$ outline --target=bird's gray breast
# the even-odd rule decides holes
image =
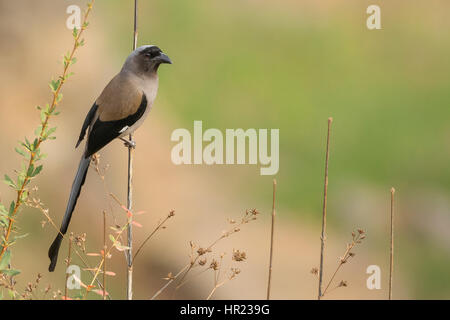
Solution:
[[[140,78],[138,81],[139,88],[141,89],[146,98],[146,102],[145,109],[141,117],[132,125],[122,129],[120,133],[120,137],[123,137],[133,132],[140,127],[148,115],[152,107],[157,95],[158,87],[158,76],[152,77],[148,77]],[[143,107],[145,106],[140,106]]]

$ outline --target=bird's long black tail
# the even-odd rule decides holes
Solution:
[[[69,199],[63,220],[60,229],[60,231],[50,247],[48,253],[48,255],[51,261],[49,267],[50,272],[54,271],[57,262],[58,254],[61,243],[63,239],[63,235],[67,232],[68,226],[70,222],[72,214],[76,205],[82,187],[85,181],[91,159],[91,157],[87,157],[87,158],[83,155],[79,165],[78,170],[73,183],[72,186]]]

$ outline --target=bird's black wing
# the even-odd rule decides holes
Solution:
[[[121,130],[128,126],[129,128],[140,119],[144,114],[147,107],[147,99],[144,93],[138,110],[134,113],[125,118],[119,120],[109,121],[102,121],[98,118],[91,128],[89,135],[85,157],[89,157],[101,149],[110,142],[121,135]]]
[[[84,138],[87,129],[92,122],[97,111],[98,107],[99,106],[95,103],[94,103],[87,115],[84,121],[79,137],[78,141],[75,148],[77,148]]]

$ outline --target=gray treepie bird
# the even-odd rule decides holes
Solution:
[[[158,77],[157,72],[160,65],[164,63],[172,64],[170,58],[155,45],[146,45],[138,48],[131,53],[126,60],[121,70],[109,83],[104,89],[89,111],[83,124],[76,147],[81,143],[87,133],[87,141],[71,190],[67,206],[59,232],[49,249],[48,255],[51,261],[49,267],[50,272],[54,271],[57,261],[59,249],[64,235],[67,231],[69,223],[82,187],[85,181],[90,162],[93,155],[113,140],[118,138],[124,141],[127,146],[135,147],[134,142],[123,138],[136,130],[143,122],[151,108],[156,97],[158,88]]]

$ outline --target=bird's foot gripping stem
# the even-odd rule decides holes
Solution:
[[[124,138],[120,138],[124,143],[124,145],[128,148],[130,148],[135,149],[136,147],[136,142],[132,140],[128,140]]]

